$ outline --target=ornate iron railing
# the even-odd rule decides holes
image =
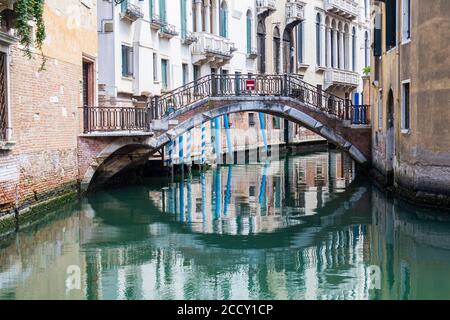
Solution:
[[[87,133],[93,132],[124,131],[148,131],[150,120],[148,108],[126,107],[90,107],[84,106],[84,132]]]
[[[203,77],[165,94],[151,98],[146,108],[125,108],[115,107],[111,108],[85,107],[85,132],[120,130],[149,130],[151,120],[159,120],[167,117],[176,112],[184,109],[204,99],[212,97],[269,96],[277,97],[289,97],[301,102],[330,116],[357,125],[370,125],[370,106],[353,106],[351,100],[341,98],[303,81],[299,75],[254,75],[250,76],[234,75],[218,75],[212,74]]]

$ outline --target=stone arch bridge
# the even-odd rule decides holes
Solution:
[[[258,75],[246,77],[235,75],[217,75],[211,74],[161,96],[151,98],[146,108],[98,107],[84,107],[84,133],[79,138],[79,148],[80,178],[82,191],[86,191],[94,185],[100,185],[124,169],[145,163],[151,155],[160,152],[167,143],[189,130],[221,115],[247,111],[260,112],[278,116],[301,125],[320,135],[339,148],[348,152],[355,161],[366,166],[370,164],[371,146],[371,132],[369,110],[368,106],[353,106],[350,100],[340,98],[304,82],[299,75]]]

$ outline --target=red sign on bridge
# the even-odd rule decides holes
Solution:
[[[254,91],[255,89],[256,83],[255,85],[255,80],[253,79],[246,79],[245,82],[245,87],[247,91]]]

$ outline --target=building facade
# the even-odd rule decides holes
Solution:
[[[211,73],[227,76],[244,77],[258,73],[257,64],[258,55],[256,25],[259,3],[254,1],[218,0],[192,0],[170,1],[165,0],[125,1],[118,5],[111,1],[98,0],[99,57],[99,102],[100,106],[125,107],[144,107],[149,97],[162,95]],[[320,138],[305,129],[297,129],[296,138],[290,133],[285,132],[288,127],[281,119],[264,114],[246,113],[228,115],[226,119],[218,119],[207,124],[207,153],[209,159],[214,159],[217,150],[223,153],[253,146],[263,147],[265,139],[261,130],[270,130],[270,143],[279,144]],[[192,154],[198,156],[202,129],[196,127],[192,132]],[[246,141],[239,141],[244,129],[248,133]],[[176,149],[175,158],[180,154]],[[184,154],[188,153],[185,145]]]
[[[450,3],[445,0],[428,1],[407,0],[373,1],[374,47],[372,60],[373,70],[371,77],[371,83],[373,114],[373,165],[385,182],[392,185],[412,200],[434,204],[448,204],[450,193],[450,135],[448,131],[450,93],[449,61],[450,37],[448,32],[450,24]]]
[[[31,48],[32,58],[24,56],[24,48],[19,42],[14,29],[14,20],[15,0],[10,0],[0,6],[1,21],[0,42],[0,75],[1,79],[0,102],[1,131],[0,140],[0,218],[4,216],[56,196],[77,190],[78,174],[77,149],[77,135],[82,132],[82,105],[96,102],[96,61],[97,57],[96,2],[87,0],[71,0],[62,2],[57,0],[45,0],[44,19],[47,37],[42,48],[46,61],[45,69],[41,71],[42,59],[38,48]],[[35,25],[30,21],[30,28],[34,31]]]
[[[370,21],[369,17],[370,7],[369,1],[365,0],[265,0],[258,0],[257,44],[259,57],[258,62],[258,72],[271,74],[290,73],[301,74],[306,82],[317,87],[319,92],[323,90],[343,98],[352,99],[355,105],[364,104],[362,73],[364,67],[370,66]],[[297,125],[291,124],[290,131],[294,138],[300,130]]]

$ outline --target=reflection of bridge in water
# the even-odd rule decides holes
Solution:
[[[347,188],[354,179],[354,166],[349,157],[342,153],[330,152],[264,163],[259,165],[218,167],[214,170],[192,177],[181,178],[165,187],[149,193],[150,198],[160,211],[187,225],[191,231],[203,233],[234,234],[242,235],[269,232],[303,223],[302,218],[315,215],[323,208],[326,202],[330,201]]]

